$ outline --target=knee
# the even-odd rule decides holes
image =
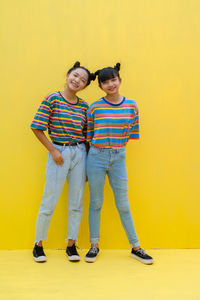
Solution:
[[[71,206],[68,208],[68,212],[69,214],[78,213],[82,214],[83,210],[83,209],[82,205],[79,205],[75,206]]]
[[[124,202],[126,203],[117,204],[117,208],[120,213],[126,213],[130,212],[130,207],[128,202]]]
[[[90,202],[90,209],[96,210],[100,210],[102,206],[103,200],[101,199],[96,199],[98,200],[94,200]]]
[[[39,211],[39,215],[51,216],[53,213],[55,209],[56,208],[52,205],[46,205],[42,204]]]

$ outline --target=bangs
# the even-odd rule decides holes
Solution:
[[[111,67],[107,67],[109,68],[105,68],[100,71],[98,75],[98,79],[99,83],[101,82],[105,82],[105,81],[116,77],[117,75],[119,78],[119,72],[113,68]]]

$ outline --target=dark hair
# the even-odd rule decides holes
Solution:
[[[120,78],[119,72],[120,68],[120,63],[117,63],[114,67],[110,67],[104,68],[99,70],[94,73],[95,77],[98,76],[98,81],[100,85],[101,82],[105,82],[105,81],[110,79],[116,77],[116,76]]]
[[[90,84],[91,80],[95,80],[96,76],[95,74],[91,73],[90,72],[88,69],[82,66],[80,66],[80,62],[78,61],[72,66],[74,67],[72,67],[68,70],[67,74],[71,74],[70,73],[78,68],[80,68],[86,71],[88,75],[88,80],[86,86],[88,86]]]

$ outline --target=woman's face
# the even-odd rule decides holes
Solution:
[[[112,78],[100,83],[99,85],[100,87],[106,94],[111,95],[117,93],[118,93],[119,88],[121,83],[121,79],[117,76],[113,78]]]
[[[70,90],[77,92],[85,88],[87,84],[88,80],[88,74],[85,70],[81,68],[78,68],[70,72],[67,76],[67,86],[68,86]]]

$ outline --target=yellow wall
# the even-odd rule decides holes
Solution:
[[[136,100],[140,109],[141,131],[141,140],[129,143],[127,147],[127,164],[129,176],[130,196],[130,204],[139,238],[143,247],[150,248],[192,248],[200,247],[200,216],[199,177],[200,157],[199,89],[200,45],[200,2],[196,0],[175,0],[171,1],[157,0],[84,0],[59,0],[9,1],[3,0],[1,4],[0,16],[1,28],[1,125],[1,178],[0,242],[2,249],[31,248],[33,244],[36,218],[42,195],[47,152],[32,134],[29,125],[43,97],[49,92],[64,88],[65,73],[77,59],[94,72],[98,68],[121,62],[121,74],[123,81],[120,92]],[[111,189],[106,181],[104,206],[102,211],[101,248],[128,248],[129,246],[114,205]],[[67,186],[65,186],[51,223],[46,247],[51,248],[64,247],[67,219],[67,203],[66,198]],[[87,184],[84,199],[84,214],[80,230],[79,245],[86,249],[89,245],[88,217],[89,192]],[[94,83],[79,95],[91,103],[103,94]]]

